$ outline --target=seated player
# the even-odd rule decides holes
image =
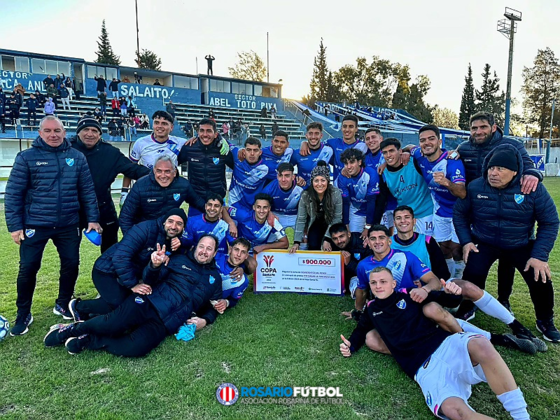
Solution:
[[[242,208],[230,207],[228,210],[232,218],[238,222],[238,227],[239,237],[247,239],[251,244],[251,251],[255,253],[262,252],[269,249],[287,249],[289,245],[289,241],[281,224],[274,218],[272,225],[269,222],[273,200],[268,194],[258,193],[254,199],[253,210],[247,211]]]
[[[264,187],[269,169],[261,158],[262,152],[260,140],[250,136],[245,142],[244,155],[244,160],[240,160],[238,156],[238,148],[234,147],[231,149],[233,154],[234,162],[233,173],[229,191],[229,206],[244,210],[250,213],[256,195],[262,192]]]
[[[104,349],[112,354],[129,357],[140,357],[147,354],[161,343],[167,335],[176,333],[181,325],[186,322],[192,312],[197,310],[209,301],[221,299],[222,295],[222,279],[214,260],[218,245],[217,239],[209,234],[201,238],[195,249],[186,254],[176,254],[168,258],[164,247],[157,246],[157,251],[152,253],[150,262],[144,270],[142,288],[132,294],[114,310],[105,315],[95,317],[84,322],[77,322],[69,325],[57,324],[53,326],[44,338],[45,347],[52,347],[64,344],[70,354],[77,354],[85,349],[96,350]]]
[[[230,225],[221,218],[223,206],[223,198],[217,193],[210,192],[206,197],[205,210],[204,214],[193,216],[188,219],[183,237],[183,243],[188,248],[197,243],[204,234],[211,234],[219,240],[218,253],[227,253],[227,244],[235,239],[230,234]]]
[[[242,267],[250,257],[249,252],[251,245],[245,238],[237,238],[230,246],[230,255],[222,254],[216,254],[216,262],[222,278],[222,298],[213,304],[207,304],[198,311],[196,315],[190,318],[186,324],[195,324],[197,331],[214,322],[218,314],[223,314],[226,309],[235,307],[241,298],[249,284],[249,280],[243,272]],[[246,274],[253,274],[256,268],[256,266]]]
[[[423,314],[423,305],[429,304],[430,299],[425,299],[422,304],[417,302],[405,291],[396,291],[397,284],[390,270],[384,267],[376,267],[369,276],[369,287],[376,298],[367,305],[366,312],[354,330],[349,341],[341,334],[340,352],[345,357],[349,357],[364,345],[368,332],[374,329],[379,333],[397,362],[407,375],[420,385],[429,409],[438,417],[452,419],[463,419],[486,418],[476,414],[468,404],[472,385],[481,382],[487,382],[508,413],[516,420],[529,419],[526,402],[509,369],[499,354],[488,340],[479,334],[471,333],[455,333],[461,330],[459,325],[455,324],[452,331],[441,328]]]
[[[280,224],[285,228],[290,227],[294,230],[296,221],[299,201],[304,189],[296,184],[294,172],[294,166],[290,163],[280,163],[276,169],[277,179],[271,182],[264,188],[263,193],[271,196],[273,200],[273,211],[278,217]]]
[[[364,241],[367,236],[367,231],[372,224],[375,212],[376,197],[379,193],[379,176],[376,170],[369,167],[365,167],[364,154],[358,149],[351,148],[345,150],[341,155],[340,159],[344,165],[344,172],[335,180],[335,186],[341,190],[343,199],[343,222],[348,224],[351,232],[359,232]]]
[[[403,205],[396,208],[393,213],[395,226],[397,233],[393,236],[391,247],[394,249],[411,252],[415,255],[431,269],[438,278],[449,279],[451,276],[444,255],[434,237],[414,232],[416,221],[413,210],[408,206]]]
[[[364,246],[364,241],[360,238],[361,233],[356,232],[352,233],[349,231],[347,225],[343,223],[336,223],[329,228],[330,238],[325,238],[331,245],[333,251],[341,251],[344,264],[344,281],[346,292],[351,293],[349,288],[351,281],[357,282],[357,275],[356,271],[358,263],[367,256],[371,255],[371,250]]]

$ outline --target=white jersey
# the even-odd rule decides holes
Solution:
[[[177,164],[177,158],[181,149],[187,140],[183,138],[173,136],[169,136],[168,140],[164,143],[160,143],[156,141],[152,133],[150,135],[137,139],[130,154],[130,160],[151,169],[158,157],[164,154],[170,156],[176,166]]]

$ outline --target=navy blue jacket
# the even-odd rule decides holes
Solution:
[[[547,262],[557,236],[559,227],[559,219],[555,204],[545,187],[540,182],[535,192],[525,195],[521,193],[520,178],[523,172],[524,161],[518,149],[510,144],[505,144],[497,147],[488,154],[483,165],[483,176],[475,180],[468,185],[466,198],[457,200],[454,207],[453,221],[461,246],[477,240],[502,249],[514,249],[527,245],[532,234],[535,220],[538,224],[536,239],[532,250],[531,257]],[[494,152],[507,150],[516,155],[520,169],[508,186],[502,189],[498,189],[491,187],[487,180],[488,168],[488,163]]]
[[[180,207],[183,202],[186,202],[193,206],[201,212],[205,212],[205,201],[196,193],[187,179],[177,176],[169,186],[164,188],[158,184],[152,171],[149,175],[142,178],[136,182],[130,191],[124,205],[121,210],[119,221],[123,235],[135,224],[147,220],[156,219],[164,214],[171,209]]]
[[[170,250],[170,241],[166,239],[166,234],[163,227],[164,217],[161,217],[155,220],[151,220],[140,223],[132,227],[120,242],[112,246],[97,259],[94,265],[94,269],[117,276],[118,282],[125,287],[130,288],[134,287],[142,277],[142,272],[144,268],[149,262],[151,258],[151,254],[157,249],[157,244],[166,245],[166,249]]]
[[[66,138],[60,146],[55,148],[48,145],[39,136],[32,144],[31,148],[21,151],[17,155],[6,186],[5,204],[6,221],[9,233],[29,227],[55,227],[60,228],[79,224],[79,209],[83,208],[88,222],[99,222],[98,206],[93,183],[86,159],[82,153],[72,148],[70,143]]]
[[[36,111],[38,103],[39,102],[35,99],[29,98],[27,101],[27,105],[28,111]]]
[[[214,260],[207,264],[201,264],[196,261],[192,250],[185,255],[181,254],[172,255],[167,266],[163,265],[155,269],[150,262],[144,271],[144,278],[145,282],[152,285],[152,294],[146,296],[157,311],[167,330],[171,334],[175,333],[183,323],[188,320],[192,313],[211,300],[218,300],[222,298],[222,278]]]
[[[498,127],[490,140],[482,144],[477,144],[474,140],[472,136],[467,140],[461,143],[457,149],[463,162],[465,168],[467,184],[476,179],[482,176],[483,168],[483,163],[488,154],[498,145],[507,144],[513,145],[521,155],[523,162],[523,168],[522,175],[531,175],[536,176],[541,182],[543,178],[541,172],[535,168],[534,164],[527,152],[523,144],[517,140],[503,136],[502,130]]]

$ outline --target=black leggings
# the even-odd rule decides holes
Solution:
[[[308,250],[321,250],[323,243],[323,239],[327,230],[328,225],[324,219],[316,219],[313,223],[308,230]]]
[[[95,286],[100,295],[99,299],[82,300],[77,303],[76,308],[78,312],[85,315],[89,314],[100,315],[106,314],[115,309],[129,297],[131,293],[130,289],[126,288],[119,283],[116,276],[112,274],[102,272],[94,268],[92,271],[92,278]]]
[[[114,310],[106,314],[95,317],[76,326],[76,335],[89,334],[88,349],[95,350],[103,349],[112,354],[127,357],[142,357],[158,346],[167,336],[167,331],[156,310],[145,296],[133,294]]]

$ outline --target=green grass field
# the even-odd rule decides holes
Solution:
[[[340,317],[340,312],[353,306],[350,298],[282,294],[254,295],[249,287],[239,305],[187,343],[170,337],[148,356],[141,359],[124,359],[101,352],[88,351],[72,357],[63,348],[45,349],[42,340],[50,325],[62,320],[51,313],[58,286],[58,260],[54,247],[48,244],[38,279],[33,308],[34,321],[27,335],[8,338],[0,343],[0,417],[8,419],[264,419],[434,419],[424,402],[419,387],[402,372],[391,357],[376,354],[364,348],[348,360],[339,354],[340,333],[349,336],[355,324]],[[549,344],[549,351],[534,356],[499,348],[525,395],[533,419],[560,419],[560,345]],[[215,398],[216,389],[224,381],[238,386],[338,386],[343,396],[343,405],[248,405],[239,401],[232,407],[223,407]],[[0,224],[0,313],[14,321],[18,262],[18,248],[11,240],[6,228],[2,212]],[[94,298],[96,293],[90,278],[91,269],[99,250],[84,239],[82,243],[81,273],[76,288],[76,297]],[[474,387],[470,403],[478,411],[498,419],[510,418],[486,384]],[[522,277],[516,276],[512,305],[518,319],[536,333],[534,312]],[[558,247],[552,252],[550,263],[556,285],[556,311],[560,310],[559,297],[560,252]],[[508,332],[507,326],[478,313],[474,323],[493,332]],[[547,179],[546,183],[556,202],[560,203],[560,179]],[[495,271],[488,281],[488,291],[496,294]],[[560,327],[560,317],[556,315],[556,324]]]

